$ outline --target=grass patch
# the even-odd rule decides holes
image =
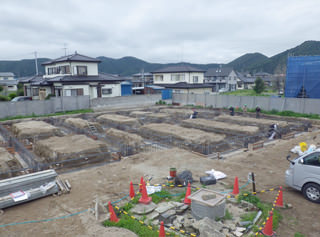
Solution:
[[[39,115],[35,115],[34,113],[31,115],[22,116],[18,116],[8,117],[0,119],[0,121],[14,120],[17,119],[31,118],[44,117],[56,116],[63,115],[67,115],[83,113],[90,113],[95,112],[91,109],[83,109],[81,110],[75,110],[71,111],[59,112],[51,114]]]
[[[225,216],[221,218],[218,217],[214,220],[218,221],[223,220],[232,220],[233,218],[232,214],[230,213],[228,209],[226,209]]]
[[[238,196],[238,200],[239,202],[242,200],[249,202],[253,204],[262,211],[262,222],[264,222],[269,215],[269,211],[270,212],[272,208],[272,204],[266,203],[262,203],[258,197],[253,195],[249,192],[243,192]],[[273,229],[275,230],[278,228],[280,220],[282,220],[282,217],[280,213],[277,209],[274,209],[273,214]],[[254,232],[258,231],[258,226],[254,225],[256,226],[253,226],[253,230]],[[244,218],[252,218],[252,216],[247,216]],[[254,219],[255,215],[253,218]],[[247,219],[242,219],[245,220]]]
[[[296,232],[294,235],[294,237],[304,237],[304,235],[299,232]]]
[[[228,95],[245,96],[266,96],[277,95],[277,92],[272,90],[266,90],[263,92],[259,94],[258,94],[252,89],[246,89],[242,90],[239,90],[233,91],[222,93],[224,95]]]
[[[118,227],[127,229],[135,233],[140,237],[158,237],[159,235],[155,227],[151,231],[148,227],[141,224],[136,220],[134,220],[128,216],[126,215],[121,215],[119,222],[116,222],[118,223],[108,221],[108,220],[103,223],[104,226],[109,227]],[[174,234],[170,235],[168,236],[174,236]]]

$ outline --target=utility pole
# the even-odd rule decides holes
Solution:
[[[38,75],[38,69],[37,56],[37,51],[34,52],[35,57],[35,61],[36,71],[36,75]]]

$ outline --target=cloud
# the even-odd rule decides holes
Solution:
[[[55,1],[41,0],[26,1],[10,0],[2,0],[0,11],[0,31],[2,32],[0,40],[0,59],[18,59],[32,57],[31,53],[36,50],[40,57],[56,58],[64,54],[63,48],[66,43],[69,53],[78,52],[91,56],[104,56],[118,58],[129,55],[153,62],[168,62],[187,61],[195,63],[223,63],[228,62],[245,53],[259,52],[271,56],[301,43],[306,40],[317,40],[320,33],[317,20],[320,14],[317,0],[302,1],[298,0],[269,1],[237,0],[220,1],[216,0],[203,0],[197,1],[187,0],[163,1],[131,0],[106,1],[100,0],[59,0]]]

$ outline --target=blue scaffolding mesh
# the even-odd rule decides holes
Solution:
[[[316,98],[320,98],[320,56],[301,56],[297,57],[288,57],[287,68],[286,80],[285,89],[285,97],[297,97]]]

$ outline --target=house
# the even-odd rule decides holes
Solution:
[[[2,86],[5,93],[16,92],[17,90],[17,89],[18,79],[17,81],[14,77],[15,75],[11,72],[0,72],[0,86]]]
[[[237,73],[239,80],[237,84],[238,84],[237,87],[239,89],[253,89],[253,86],[254,88],[256,78],[253,77],[249,74],[244,74],[237,72]]]
[[[204,75],[205,81],[207,83],[211,84],[213,88],[213,91],[217,92],[221,89],[225,89],[227,91],[233,91],[237,89],[237,83],[239,79],[236,72],[231,68],[227,67],[223,68],[224,67],[221,67],[217,68],[212,68],[207,70]]]
[[[204,82],[204,74],[205,70],[199,69],[194,67],[183,65],[179,65],[177,66],[172,66],[153,71],[153,79],[154,85],[164,87],[168,89],[172,89],[175,93],[197,93],[212,92],[212,85],[206,84]]]
[[[45,67],[45,75],[41,76],[38,75],[31,77],[19,79],[24,86],[24,91],[26,96],[31,96],[35,99],[44,99],[49,95],[58,97],[61,96],[81,96],[86,95],[92,98],[121,96],[121,82],[125,80],[117,75],[102,73],[98,73],[98,66],[100,60],[79,54],[76,51],[75,54],[64,56],[41,64]]]
[[[140,72],[142,73],[137,73],[132,75],[133,80],[141,82],[146,85],[152,85],[153,83],[153,74],[149,72]]]

